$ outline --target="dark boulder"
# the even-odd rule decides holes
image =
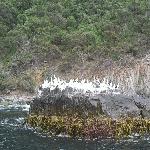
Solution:
[[[121,94],[99,94],[95,95],[89,94],[83,94],[82,92],[76,91],[72,88],[68,86],[65,90],[61,90],[57,87],[53,90],[48,89],[50,88],[42,89],[42,95],[39,97],[34,98],[31,104],[30,113],[38,114],[51,115],[69,115],[76,114],[76,113],[84,117],[91,115],[105,115],[116,119],[122,117],[137,117],[141,115],[141,109],[144,117],[150,117],[150,100],[141,98],[142,97],[133,97]]]
[[[71,88],[66,88],[66,89],[62,91],[58,88],[56,87],[55,89],[50,91],[48,88],[43,90],[42,95],[39,97],[34,98],[31,104],[30,113],[40,114],[51,115],[69,115],[77,113],[85,117],[88,115],[94,115],[103,114],[103,111],[100,102],[96,102],[94,105],[92,102],[92,100],[90,100],[90,97],[82,94],[82,93],[75,94],[75,92],[73,95],[73,92]]]

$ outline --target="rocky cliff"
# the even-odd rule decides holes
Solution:
[[[60,113],[65,112],[70,109],[74,113],[77,111],[82,112],[84,115],[92,112],[95,114],[104,114],[113,118],[117,118],[125,116],[130,116],[135,117],[140,116],[142,110],[142,114],[146,117],[150,117],[150,98],[149,100],[150,92],[150,66],[149,64],[150,60],[148,55],[142,61],[136,62],[133,66],[121,68],[117,67],[113,67],[113,69],[108,69],[100,75],[96,77],[92,80],[78,80],[80,79],[72,80],[62,80],[56,77],[52,78],[50,82],[46,81],[42,86],[39,92],[41,95],[35,99],[33,101],[31,109],[31,112],[44,113],[51,113],[47,110],[54,110],[53,114],[58,111]],[[105,76],[104,80],[99,79]]]

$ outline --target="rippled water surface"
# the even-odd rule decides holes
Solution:
[[[129,139],[117,141],[112,139],[108,139],[94,140],[93,141],[80,139],[74,139],[63,137],[49,137],[46,135],[42,135],[37,133],[33,130],[30,129],[23,126],[24,119],[28,113],[26,108],[29,106],[22,104],[18,105],[14,105],[0,106],[0,150],[104,150],[102,149],[111,150],[150,150],[150,139],[149,137],[145,137],[141,138],[140,137],[136,137]]]

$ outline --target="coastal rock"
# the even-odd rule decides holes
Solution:
[[[52,115],[56,114],[58,115],[69,114],[69,115],[77,113],[85,117],[90,114],[95,115],[105,115],[115,119],[122,117],[136,117],[140,116],[141,109],[144,115],[144,117],[150,117],[150,101],[147,97],[147,99],[137,96],[129,96],[121,94],[97,94],[93,95],[80,93],[75,92],[71,87],[68,87],[63,90],[60,90],[57,86],[53,91],[48,88],[43,89],[42,92],[41,96],[39,97],[34,98],[31,104],[30,114],[31,113],[39,114]],[[142,106],[144,107],[139,107],[140,104]],[[138,102],[139,105],[137,105]]]
[[[43,90],[42,95],[39,97],[34,98],[31,104],[31,108],[30,111],[31,113],[40,114],[52,115],[57,114],[57,115],[64,114],[69,114],[69,115],[77,113],[83,116],[85,116],[89,114],[97,115],[99,114],[103,114],[103,112],[100,105],[99,105],[97,101],[94,105],[90,100],[90,97],[87,96],[80,93],[72,95],[72,91],[71,88],[66,88],[66,90],[61,91],[60,89],[56,87],[54,90],[50,91],[48,88]],[[70,93],[69,91],[70,89]]]

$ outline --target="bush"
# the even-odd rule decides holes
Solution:
[[[32,78],[29,76],[25,74],[24,74],[20,76],[17,83],[17,89],[23,91],[31,93],[34,93],[35,91],[35,84]]]
[[[4,74],[0,74],[0,91],[6,93],[9,91],[12,91],[17,89],[17,82],[15,78],[16,77],[12,78],[14,77],[8,77],[8,75]]]

